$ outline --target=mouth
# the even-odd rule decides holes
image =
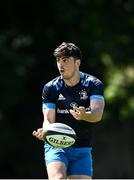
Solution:
[[[60,69],[60,73],[64,73],[64,69]]]

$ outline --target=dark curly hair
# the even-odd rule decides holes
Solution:
[[[59,57],[63,56],[70,57],[71,56],[75,58],[80,59],[82,58],[82,54],[80,48],[74,44],[72,43],[63,42],[62,44],[55,49],[53,54],[55,57]]]

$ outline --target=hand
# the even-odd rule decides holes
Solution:
[[[33,131],[32,134],[34,136],[38,139],[44,141],[44,133],[45,133],[43,129],[44,128],[41,128],[37,129],[37,131]]]
[[[80,107],[76,107],[73,111],[71,108],[70,112],[73,116],[75,119],[79,120],[83,120],[85,116],[85,107],[81,106]]]

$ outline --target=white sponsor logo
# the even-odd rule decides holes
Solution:
[[[65,100],[66,98],[61,94],[59,94],[58,100]]]
[[[69,111],[66,109],[61,109],[57,108],[57,113],[64,114],[69,114]]]

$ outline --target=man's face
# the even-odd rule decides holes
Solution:
[[[77,60],[72,57],[68,57],[62,56],[63,57],[58,57],[56,58],[57,64],[58,69],[60,73],[63,78],[64,79],[68,80],[73,77],[75,72],[79,67],[79,65],[78,60]]]

